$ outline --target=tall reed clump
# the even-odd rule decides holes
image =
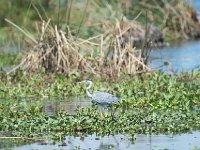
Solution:
[[[50,20],[47,22],[43,21],[40,29],[38,29],[39,37],[38,39],[34,39],[28,36],[33,42],[28,46],[28,51],[29,51],[19,65],[10,72],[21,70],[24,72],[38,72],[42,69],[48,73],[55,73],[59,72],[66,73],[76,72],[87,73],[91,73],[100,77],[104,76],[107,77],[114,78],[119,77],[121,73],[134,74],[148,71],[151,69],[147,65],[148,52],[145,52],[146,56],[143,52],[149,49],[138,50],[134,46],[134,44],[132,40],[126,41],[126,38],[134,38],[132,37],[125,37],[131,31],[140,31],[140,27],[135,24],[130,23],[127,21],[122,21],[116,20],[116,24],[107,26],[107,31],[103,34],[98,35],[85,40],[71,35],[70,30],[66,33],[58,29],[56,25],[54,26],[50,25]],[[25,33],[26,35],[25,31],[14,25]]]
[[[107,28],[104,30],[108,31],[104,34],[104,39],[105,45],[107,45],[106,49],[108,50],[106,54],[100,55],[108,61],[109,62],[109,70],[115,71],[111,73],[113,73],[117,74],[119,76],[121,72],[124,72],[128,74],[136,74],[138,73],[150,71],[151,69],[147,66],[149,54],[151,49],[151,47],[148,42],[145,41],[145,33],[146,31],[139,25],[135,22],[133,21],[131,22],[123,18],[122,20],[116,20],[116,24],[115,25],[107,23],[104,28]],[[140,43],[142,49],[138,49],[138,48],[137,44]],[[98,67],[101,68],[103,67]]]

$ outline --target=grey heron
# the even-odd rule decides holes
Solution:
[[[91,94],[89,91],[92,87],[93,86],[93,82],[89,79],[87,79],[80,82],[81,83],[89,83],[89,85],[86,89],[86,93],[88,96],[88,97],[92,98],[92,100],[96,103],[100,105],[109,105],[119,102],[121,99],[109,93],[97,91]]]

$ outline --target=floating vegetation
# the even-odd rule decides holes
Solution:
[[[200,99],[199,81],[200,77],[199,71],[195,71],[190,74],[186,73],[179,75],[170,76],[157,73],[153,75],[144,75],[131,78],[124,76],[124,80],[120,80],[116,83],[96,82],[94,89],[98,88],[103,89],[106,87],[107,92],[113,92],[124,100],[118,104],[118,111],[114,116],[108,113],[102,113],[100,116],[96,106],[89,108],[78,108],[76,114],[72,115],[66,112],[58,111],[54,116],[50,116],[42,111],[43,105],[42,101],[31,104],[25,101],[20,101],[20,97],[29,96],[37,96],[42,97],[46,95],[53,96],[67,96],[72,95],[76,96],[85,94],[85,90],[75,83],[79,80],[80,76],[70,76],[58,75],[50,77],[30,76],[26,76],[20,75],[1,77],[0,86],[4,87],[0,94],[4,99],[0,104],[0,114],[1,118],[0,129],[3,131],[12,131],[13,136],[35,137],[46,138],[62,139],[66,134],[71,135],[79,135],[96,133],[101,135],[119,133],[135,134],[160,133],[174,133],[189,132],[193,130],[200,130],[200,124],[199,119],[200,113],[199,109],[200,105],[199,101]],[[51,86],[47,83],[51,80]]]

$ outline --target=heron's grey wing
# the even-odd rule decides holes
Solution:
[[[92,95],[93,100],[97,103],[100,104],[104,105],[105,104],[110,104],[118,102],[120,99],[111,94],[104,92],[94,92]]]

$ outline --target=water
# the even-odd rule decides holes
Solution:
[[[66,136],[65,142],[64,140],[65,145],[62,145],[62,143],[55,143],[46,141],[42,142],[37,142],[30,144],[14,147],[13,146],[12,150],[17,150],[38,149],[60,149],[71,150],[77,148],[88,150],[88,149],[95,150],[111,150],[109,149],[116,150],[142,150],[163,149],[177,150],[176,149],[186,150],[194,148],[200,148],[200,132],[193,132],[192,134],[170,135],[140,135],[136,136],[136,138],[134,141],[130,136],[124,135],[117,135],[111,136],[113,135],[101,137],[94,135],[89,135],[84,137],[80,137]]]
[[[57,97],[45,98],[29,97],[23,97],[25,98],[21,98],[15,99],[15,104],[17,101],[19,106],[21,106],[21,104],[24,106],[36,106],[38,102],[40,106],[41,105],[42,105],[42,109],[46,114],[50,116],[54,116],[56,113],[57,112],[66,112],[72,115],[74,115],[76,112],[77,108],[88,108],[92,107],[92,102],[90,98],[80,97]],[[8,100],[3,99],[0,98],[0,103],[6,103],[4,102]],[[10,104],[11,106],[8,106],[8,108],[12,106],[12,104],[11,102]]]
[[[92,104],[91,99],[82,97],[71,97],[69,98],[52,98],[49,100],[44,101],[43,106],[43,110],[46,114],[51,115],[56,115],[54,114],[58,111],[62,112],[66,112],[73,115],[76,113],[77,108],[84,108],[88,107],[87,108],[92,106]]]
[[[198,0],[188,0],[191,1],[194,7],[199,11],[200,11],[200,1]]]
[[[164,71],[165,71],[165,67],[163,66],[164,62],[169,62],[174,70],[178,72],[182,71],[182,70],[186,71],[190,71],[192,70],[200,67],[200,60],[199,62],[200,56],[200,41],[196,41],[194,42],[187,42],[189,43],[175,45],[171,47],[166,47],[162,49],[158,50],[153,50],[150,55],[151,56],[151,60],[150,65],[153,69],[160,69]]]

